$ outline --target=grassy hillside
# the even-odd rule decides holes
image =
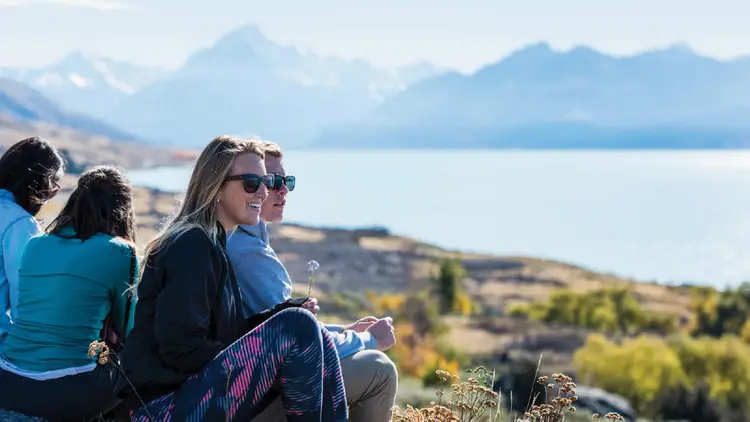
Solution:
[[[437,271],[441,258],[458,257],[466,270],[463,287],[472,300],[482,311],[469,317],[447,316],[443,318],[452,329],[449,333],[450,343],[457,345],[462,352],[475,356],[490,356],[514,349],[546,354],[545,363],[551,365],[550,370],[569,370],[572,353],[585,342],[586,330],[521,320],[509,317],[506,312],[511,305],[546,300],[554,290],[564,288],[582,292],[617,286],[630,286],[645,309],[688,316],[690,300],[687,289],[650,283],[635,282],[557,262],[531,258],[468,254],[447,250],[413,239],[373,229],[352,230],[309,227],[288,223],[271,225],[270,230],[274,247],[295,281],[295,291],[306,292],[308,285],[307,261],[315,259],[320,265],[313,291],[321,300],[322,313],[330,319],[343,318],[344,314],[330,308],[331,298],[356,302],[367,301],[365,293],[369,291],[380,295],[407,293],[429,287],[429,278]],[[172,213],[179,198],[173,194],[136,187],[135,196],[138,227],[138,243],[142,246],[156,234],[159,224]],[[56,213],[65,197],[65,192],[42,212],[48,220]]]

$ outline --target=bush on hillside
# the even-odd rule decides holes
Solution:
[[[687,379],[677,353],[669,347],[663,339],[653,336],[642,336],[631,339],[625,339],[619,346],[602,335],[595,334],[589,336],[584,346],[574,354],[574,360],[580,380],[626,398],[640,414],[648,414],[651,404],[662,390],[673,388],[685,383]]]
[[[458,309],[465,311],[471,312],[472,306],[460,302],[468,300],[468,296],[462,295],[463,291],[463,282],[466,275],[466,271],[459,260],[454,259],[443,259],[440,263],[438,272],[430,278],[433,285],[433,290],[439,305],[439,310],[441,314],[446,314],[454,312]]]
[[[750,283],[744,283],[735,288],[720,291],[708,286],[695,287],[691,289],[692,300],[691,305],[691,310],[693,314],[692,332],[695,337],[705,335],[719,338],[726,334],[742,335],[750,317]],[[746,333],[745,338],[750,337],[750,333]]]
[[[710,388],[705,382],[698,382],[693,388],[683,385],[664,390],[656,398],[652,405],[656,417],[660,420],[677,420],[687,422],[703,422],[707,421],[722,422],[745,422],[746,419],[738,418],[730,412],[715,399],[710,397]]]
[[[427,385],[435,384],[436,380],[433,375],[437,369],[453,371],[458,372],[461,358],[457,351],[447,348],[443,345],[442,337],[449,329],[440,319],[438,306],[431,296],[429,292],[418,292],[407,295],[386,295],[380,296],[368,291],[367,296],[371,305],[367,312],[374,315],[388,315],[394,318],[396,345],[387,353],[398,367],[400,374],[421,379]]]
[[[580,380],[627,398],[638,411],[651,416],[657,415],[663,410],[659,407],[663,400],[663,391],[677,391],[681,388],[691,389],[703,381],[707,384],[709,396],[722,407],[722,412],[731,412],[735,414],[750,414],[750,403],[746,399],[750,394],[750,348],[735,336],[714,339],[709,337],[695,338],[685,335],[678,335],[665,339],[649,335],[625,339],[618,344],[598,334],[589,336],[584,346],[575,353],[574,360]]]
[[[517,304],[509,308],[508,312],[512,315],[525,317],[551,323],[560,323],[585,328],[626,335],[646,331],[664,334],[674,332],[677,328],[677,319],[674,315],[652,313],[643,309],[632,290],[627,287],[612,287],[580,293],[569,289],[560,289],[553,292],[547,301],[528,304]]]

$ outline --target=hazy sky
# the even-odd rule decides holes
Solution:
[[[560,49],[583,43],[611,53],[623,54],[679,42],[689,43],[697,52],[724,58],[750,53],[750,1],[746,0],[456,0],[264,0],[0,0],[0,66],[45,64],[75,50],[146,64],[178,67],[192,51],[209,45],[229,30],[251,23],[257,24],[271,40],[344,57],[360,57],[382,66],[400,65],[422,59],[463,70],[472,70],[484,64],[495,61],[524,44],[543,40]]]

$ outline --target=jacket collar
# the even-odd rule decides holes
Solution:
[[[14,195],[9,191],[4,189],[0,189],[0,200],[8,200],[6,201],[16,202],[15,199]]]
[[[217,237],[219,242],[222,247],[222,248],[226,249],[227,243],[227,234],[225,228],[217,221],[216,225],[217,229]]]
[[[242,225],[238,226],[238,230],[240,230],[254,237],[261,239],[264,243],[269,244],[269,237],[267,225],[261,220],[258,224],[254,225]]]

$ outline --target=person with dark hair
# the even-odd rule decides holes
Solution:
[[[115,393],[115,385],[121,373],[115,363],[91,352],[91,345],[109,341],[109,332],[124,340],[131,329],[136,302],[132,287],[138,276],[138,260],[135,250],[135,218],[130,184],[118,168],[101,165],[85,172],[59,215],[49,226],[46,233],[31,239],[22,256],[19,272],[17,309],[4,346],[0,352],[0,408],[50,420],[89,420],[110,411],[121,402]]]
[[[58,183],[62,175],[64,160],[58,150],[47,140],[35,136],[18,142],[10,147],[0,158],[0,347],[4,341],[15,314],[17,301],[18,270],[22,254],[31,237],[41,233],[41,229],[35,218],[44,203],[54,197],[60,188]]]

